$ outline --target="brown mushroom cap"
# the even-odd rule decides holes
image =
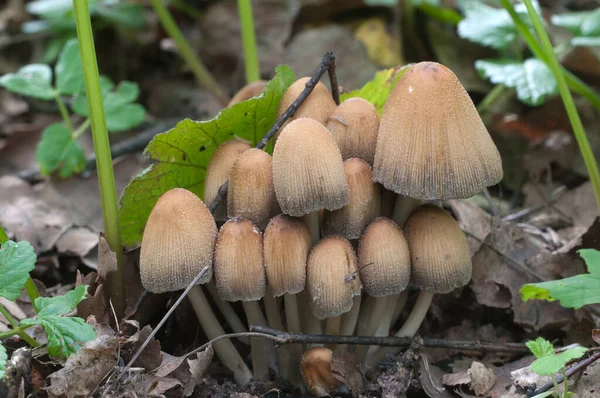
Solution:
[[[309,230],[301,220],[281,214],[271,219],[264,233],[264,260],[267,279],[275,297],[285,294],[296,294],[304,290],[306,279],[306,267],[308,255],[311,248],[311,238]]]
[[[277,205],[273,183],[271,156],[262,150],[252,148],[239,155],[231,170],[229,181],[227,204],[229,217],[243,217],[254,223],[261,230],[265,228],[274,209]]]
[[[381,210],[381,205],[380,186],[372,181],[372,170],[368,163],[361,159],[357,158],[351,158],[344,161],[344,171],[349,188],[349,203],[340,209],[330,212],[325,212],[323,223],[323,231],[324,235],[339,234],[349,239],[358,239],[364,228],[374,217],[378,216]]]
[[[251,301],[260,299],[265,295],[266,280],[263,262],[263,247],[262,234],[254,224],[243,218],[237,217],[229,220],[222,226],[217,237],[214,255],[214,271],[216,284],[220,297],[226,301]]]
[[[263,80],[259,80],[248,84],[239,90],[230,101],[226,107],[230,107],[235,104],[249,99],[260,95],[268,83],[268,82]]]
[[[204,200],[209,206],[213,202],[217,195],[220,187],[229,179],[231,169],[240,154],[251,148],[248,144],[235,140],[231,140],[223,143],[217,147],[211,158],[206,170],[204,185]],[[226,211],[225,200],[223,200],[215,212],[215,217],[219,220],[226,220]]]
[[[152,210],[146,225],[142,241],[140,256],[140,273],[142,285],[149,291],[153,293],[170,292],[186,288],[189,284],[205,266],[209,266],[209,270],[199,283],[207,283],[212,278],[212,271],[213,253],[217,231],[215,220],[205,204],[196,195],[182,188],[175,188],[164,193],[159,199]]]
[[[386,296],[400,293],[405,290],[410,281],[411,261],[409,248],[401,229],[390,218],[378,217],[371,222],[364,231],[359,242],[357,257],[360,265],[360,274],[363,287],[370,296],[377,297]]]
[[[334,235],[322,239],[314,246],[310,253],[307,266],[307,291],[309,295],[312,312],[319,319],[331,318],[346,313],[351,309],[354,296],[360,295],[360,278],[357,271],[357,262],[355,253],[349,241],[338,235]]]
[[[311,118],[323,124],[327,122],[328,117],[334,112],[336,105],[327,87],[319,81],[311,93],[297,110],[291,119],[294,120],[300,118]],[[310,79],[310,77],[302,77],[288,87],[281,100],[279,106],[279,115],[280,117],[298,97],[305,88],[306,84]]]
[[[305,382],[312,394],[318,397],[328,396],[331,391],[343,384],[333,376],[331,369],[331,364],[333,353],[331,349],[323,347],[313,347],[305,352],[302,356],[300,367]]]
[[[466,237],[456,221],[441,208],[431,205],[422,205],[411,214],[406,223],[404,229],[411,255],[412,266],[410,284],[418,289],[438,294],[447,293],[459,287],[464,286],[469,283],[472,273],[472,264]]]
[[[283,213],[298,217],[323,209],[336,210],[347,204],[349,199],[348,187],[344,173],[343,162],[338,147],[326,128],[314,119],[301,118],[293,121],[284,128],[275,145],[273,155],[273,177],[277,200]]]
[[[326,126],[338,144],[341,153],[344,160],[351,158],[361,158],[371,165],[373,164],[380,120],[377,112],[371,103],[359,97],[352,97],[341,103],[334,111],[328,119]]]
[[[374,162],[374,178],[386,188],[415,199],[434,200],[471,197],[486,187],[498,183],[503,175],[501,160],[498,151],[469,96],[455,75],[445,66],[432,62],[421,62],[410,68],[400,80],[389,95],[382,114]]]

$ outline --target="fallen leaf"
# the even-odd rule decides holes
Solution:
[[[69,230],[64,234],[60,238],[56,243],[56,248],[59,253],[63,253],[75,255],[79,257],[83,260],[98,244],[98,234],[88,228],[80,227],[76,227]]]
[[[330,367],[333,377],[344,384],[352,392],[353,397],[357,397],[364,388],[364,381],[359,364],[356,363],[354,355],[349,352],[344,348],[337,348],[334,352],[332,356]]]
[[[148,371],[152,371],[158,368],[162,362],[162,353],[160,349],[160,342],[154,339],[146,346],[133,365],[135,367],[141,367]],[[144,342],[153,329],[148,325],[147,325],[127,339],[123,345],[123,355],[127,362],[132,356],[133,356]],[[127,321],[132,325],[138,324],[137,322],[131,321]]]
[[[385,21],[379,17],[370,18],[360,23],[354,34],[355,38],[364,44],[367,50],[368,57],[378,65],[384,67],[391,67],[403,65],[405,64],[400,53],[401,44],[386,29]]]
[[[189,396],[193,394],[195,388],[200,382],[203,376],[212,362],[214,355],[214,350],[211,343],[209,344],[206,349],[202,351],[197,353],[197,359],[187,359],[188,364],[191,375],[190,379],[185,386],[184,392],[184,396]]]
[[[481,243],[488,235],[494,226],[493,217],[471,201],[469,200],[451,200],[450,203],[451,208],[461,228],[466,234],[470,252],[472,256],[479,250]]]
[[[485,367],[482,363],[474,361],[471,367],[468,371],[468,373],[471,377],[471,383],[470,381],[471,388],[477,396],[483,396],[491,390],[494,385],[496,380],[495,376],[494,371],[490,368]]]
[[[98,274],[105,280],[107,279],[107,275],[111,272],[115,272],[117,269],[117,259],[116,254],[112,251],[107,242],[103,234],[100,234],[98,245]]]

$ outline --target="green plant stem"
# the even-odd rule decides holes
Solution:
[[[558,396],[558,383],[557,383],[555,375],[553,375],[552,374],[551,379],[554,385],[554,391],[553,396]]]
[[[96,158],[97,170],[102,206],[106,240],[111,250],[115,252],[117,259],[117,271],[108,274],[109,293],[118,319],[123,318],[125,307],[124,282],[123,271],[123,256],[119,226],[118,209],[112,162],[101,91],[92,30],[87,0],[73,0],[77,31],[86,87],[91,122],[94,147]]]
[[[546,63],[550,68],[550,60],[547,56],[548,54],[543,50],[541,45],[529,29],[529,27],[523,22],[511,3],[510,0],[500,0],[502,5],[509,13],[513,20],[523,39],[524,39],[534,56]],[[600,96],[595,91],[595,90],[570,72],[559,65],[568,86],[576,92],[586,98],[595,108],[600,109]],[[553,50],[552,52],[552,58],[555,58]]]
[[[29,277],[25,285],[25,289],[31,301],[35,311],[37,312],[37,308],[35,305],[35,301],[40,295],[31,277]],[[9,240],[8,236],[0,224],[0,244],[3,244]]]
[[[505,90],[505,85],[499,84],[493,87],[493,88],[484,98],[477,106],[477,111],[481,114],[487,111],[487,110],[499,97]]]
[[[18,323],[6,309],[0,303],[0,312],[7,320],[12,326],[13,330],[4,333],[11,333],[16,334],[24,341],[32,347],[39,347],[41,344],[26,333],[25,334],[24,328],[21,328]],[[0,334],[0,338],[5,337],[10,337],[8,336],[3,336],[3,334]]]
[[[56,102],[58,106],[61,116],[65,124],[65,126],[70,130],[68,131],[73,131],[73,128],[70,116],[66,107],[63,101],[58,92],[56,92],[55,97]]]
[[[524,0],[529,15],[541,43],[543,52],[545,53],[546,61],[554,76],[557,82],[559,90],[571,124],[592,184],[599,210],[600,210],[600,172],[594,155],[587,138],[586,134],[569,89],[562,69],[554,53],[553,47],[541,20],[532,4],[531,0]]]
[[[252,6],[251,0],[238,0],[238,9],[240,20],[241,29],[244,52],[245,65],[246,81],[249,84],[260,79],[260,68],[257,49],[254,25]]]
[[[568,386],[568,376],[567,376],[565,367],[564,367],[560,370],[562,371],[563,379],[563,396],[564,398],[568,398],[568,391],[569,393]]]
[[[164,5],[162,0],[151,0],[152,6],[166,32],[175,43],[182,57],[194,74],[198,82],[207,89],[224,105],[228,104],[229,99],[222,89],[201,61],[194,53],[191,47],[177,26],[171,14]]]
[[[74,131],[73,132],[72,137],[75,139],[77,139],[80,135],[84,133],[90,125],[91,124],[91,120],[88,118]]]

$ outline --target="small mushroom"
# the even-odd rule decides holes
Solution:
[[[209,271],[199,283],[206,283],[212,278],[213,253],[217,228],[213,217],[204,203],[194,194],[184,189],[176,188],[162,194],[152,210],[145,228],[140,253],[140,276],[144,288],[153,293],[170,292],[186,288],[204,267],[209,267]],[[208,338],[213,339],[225,334],[200,286],[195,286],[188,292],[188,297]],[[241,385],[247,384],[253,376],[230,340],[226,339],[214,343],[214,349],[221,362],[233,372],[235,381]]]
[[[233,105],[260,95],[268,83],[268,82],[263,80],[259,80],[248,84],[239,90],[230,101],[226,107],[230,107]]]
[[[313,395],[318,397],[329,396],[331,392],[340,387],[342,383],[335,378],[331,370],[331,365],[333,354],[333,350],[323,347],[313,347],[305,352],[302,357],[301,364],[301,372],[306,384]]]
[[[310,118],[315,120],[322,124],[326,123],[329,116],[334,112],[336,105],[327,87],[323,83],[318,82],[310,94],[296,111],[291,120],[302,118]],[[281,100],[279,106],[279,117],[287,110],[303,91],[311,77],[302,77],[288,87]]]

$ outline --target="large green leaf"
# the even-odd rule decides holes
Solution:
[[[165,192],[175,187],[186,188],[202,198],[206,168],[213,153],[218,145],[237,136],[255,145],[273,125],[277,117],[278,107],[281,98],[286,89],[294,82],[294,74],[288,66],[279,66],[276,70],[276,76],[268,84],[261,96],[234,105],[230,108],[225,109],[215,118],[208,121],[198,122],[187,119],[180,122],[176,127],[165,133],[157,135],[146,148],[145,154],[157,162],[131,180],[121,197],[120,220],[123,244],[130,246],[140,242],[145,225],[152,208],[160,196]]]
[[[36,260],[36,255],[33,248],[28,242],[24,241],[18,242],[8,241],[4,243],[0,249],[0,296],[12,301],[18,298],[25,284],[29,277],[29,274],[34,268]]]
[[[360,97],[370,102],[377,110],[380,116],[388,96],[398,81],[408,69],[411,66],[403,66],[405,67],[387,69],[376,72],[374,79],[364,85],[361,89],[342,94],[340,99],[343,101],[352,97]]]
[[[539,336],[535,341],[530,341],[526,343],[527,346],[536,357],[537,359],[532,363],[531,368],[532,371],[541,376],[553,376],[557,373],[570,361],[574,359],[579,358],[588,350],[583,347],[572,347],[556,355],[554,348],[550,342]]]
[[[6,74],[0,77],[0,86],[5,88],[9,91],[22,95],[45,100],[49,100],[55,98],[55,91],[52,85],[52,70],[48,65],[42,64],[31,64],[23,67],[15,74],[11,73]]]

